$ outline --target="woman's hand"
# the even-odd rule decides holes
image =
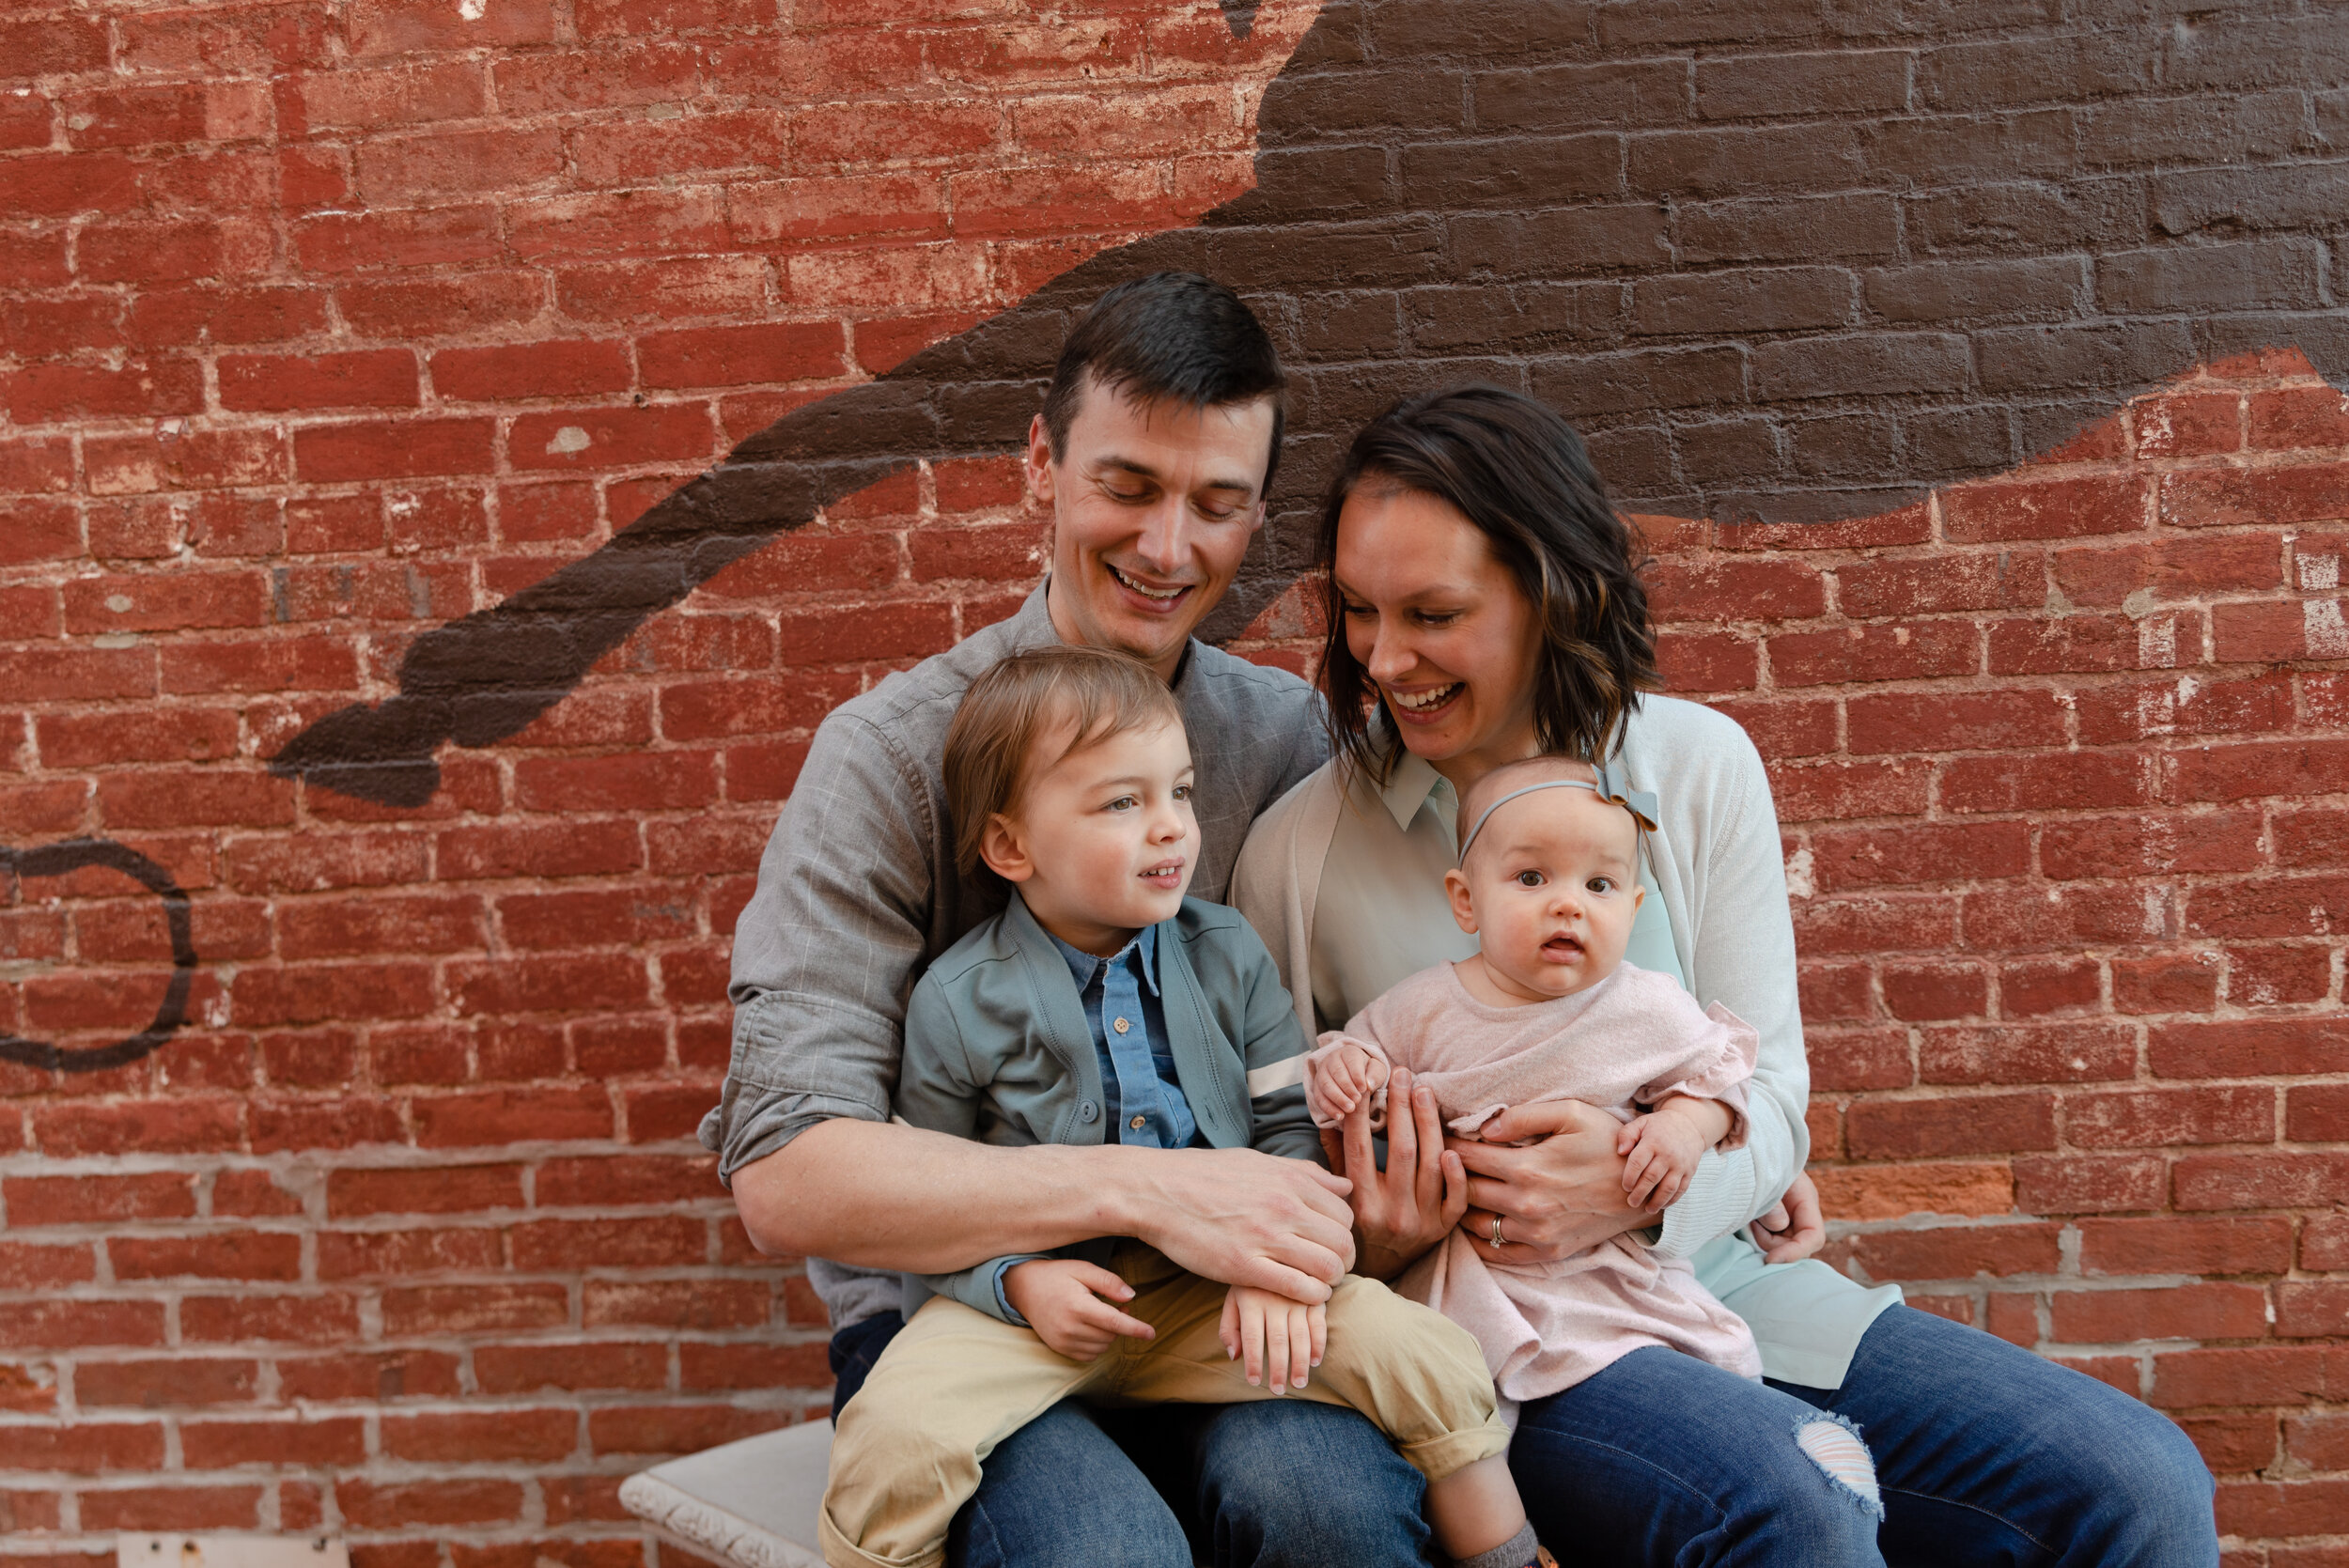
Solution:
[[[1807,1173],[1798,1173],[1778,1204],[1751,1224],[1753,1238],[1765,1250],[1765,1262],[1771,1264],[1792,1263],[1817,1253],[1824,1242],[1824,1224],[1817,1188]]]
[[[1388,1157],[1385,1171],[1376,1169],[1367,1095],[1346,1117],[1340,1129],[1323,1131],[1325,1148],[1353,1184],[1350,1200],[1360,1238],[1357,1270],[1369,1278],[1392,1280],[1458,1224],[1469,1203],[1469,1182],[1461,1157],[1446,1149],[1434,1093],[1414,1085],[1409,1070],[1396,1066],[1388,1079]]]
[[[1629,1204],[1624,1188],[1626,1162],[1616,1146],[1622,1124],[1603,1110],[1576,1100],[1556,1100],[1510,1108],[1480,1128],[1483,1141],[1451,1140],[1446,1155],[1456,1156],[1467,1171],[1470,1205],[1462,1228],[1487,1262],[1520,1263],[1560,1259],[1655,1219],[1653,1215]],[[1496,1217],[1501,1220],[1504,1243],[1497,1248],[1490,1240]],[[1506,1146],[1530,1140],[1541,1141],[1522,1149]]]

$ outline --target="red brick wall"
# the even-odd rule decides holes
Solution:
[[[385,697],[411,641],[572,563],[778,414],[869,377],[1131,235],[1186,223],[1247,186],[1256,95],[1316,13],[1268,3],[1240,44],[1217,8],[799,0],[788,11],[716,0],[270,4],[17,8],[1,37],[0,223],[0,848],[103,836],[146,854],[185,890],[195,964],[185,1025],[154,1051],[103,1071],[0,1066],[0,1561],[102,1562],[115,1528],[340,1529],[372,1568],[644,1560],[613,1492],[647,1460],[802,1417],[824,1402],[820,1315],[792,1267],[752,1257],[691,1133],[723,1068],[725,939],[811,725],[838,698],[1005,611],[1034,575],[1041,533],[1003,459],[926,462],[832,507],[647,623],[533,727],[497,747],[447,749],[428,804],[384,806],[270,774],[267,760],[325,713]],[[1878,517],[1802,528],[1657,525],[1672,678],[1739,714],[1775,764],[1798,884],[1823,1183],[1848,1266],[2111,1377],[2181,1417],[2206,1445],[2241,1564],[2307,1565],[2349,1529],[2349,1449],[2322,1412],[2346,1381],[2349,1250],[2338,926],[2349,918],[2349,648],[2338,594],[2349,446],[2340,398],[2286,356],[2226,363],[2080,437],[2054,463]],[[1507,290],[1431,287],[1394,306],[1427,248],[1323,173],[1377,142],[1395,94],[1299,82],[1333,144],[1291,156],[1282,198],[1343,221],[1307,251],[1369,303],[1268,305],[1293,352],[1388,363],[1303,379],[1298,474],[1406,354]],[[148,1026],[172,977],[165,904],[117,872],[86,868],[0,888],[0,1033],[86,1056]],[[1639,493],[1715,496],[1719,421],[1674,423],[1661,365],[1694,351],[1677,316],[1610,363],[1611,452]],[[1807,467],[1811,388],[1767,447],[1777,489],[1849,467]],[[1546,142],[1454,165],[1496,233],[1511,193],[1490,171]],[[1299,659],[1295,597],[1252,628],[1265,657]],[[1349,69],[1336,7],[1315,69]],[[1770,48],[1820,48],[1773,7]],[[1869,334],[1798,321],[1864,358]],[[1253,571],[1294,571],[1293,532]],[[1670,118],[1638,93],[1607,113]]]

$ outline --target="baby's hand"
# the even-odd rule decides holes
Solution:
[[[1349,1042],[1339,1046],[1312,1063],[1316,1095],[1334,1116],[1350,1114],[1359,1103],[1387,1082],[1389,1066],[1362,1047]]]
[[[1109,1303],[1131,1300],[1134,1291],[1112,1272],[1075,1259],[1043,1259],[1016,1264],[1004,1276],[1004,1296],[1050,1349],[1072,1360],[1090,1361],[1111,1346],[1116,1337],[1155,1338],[1155,1329]]]
[[[1326,1304],[1306,1304],[1259,1288],[1235,1284],[1228,1292],[1218,1334],[1228,1355],[1243,1359],[1246,1377],[1251,1386],[1268,1382],[1274,1393],[1307,1387],[1309,1368],[1320,1364],[1326,1346]]]
[[[1729,1111],[1717,1102],[1675,1094],[1648,1114],[1638,1116],[1620,1130],[1617,1149],[1626,1159],[1623,1185],[1634,1206],[1659,1211],[1684,1193],[1703,1154],[1729,1132]]]

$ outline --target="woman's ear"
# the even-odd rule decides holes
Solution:
[[[1018,825],[1001,813],[990,816],[980,842],[980,852],[983,862],[1007,882],[1019,884],[1034,877],[1034,867]]]
[[[1468,880],[1461,869],[1454,868],[1445,873],[1445,888],[1455,922],[1464,933],[1474,935],[1478,929]]]

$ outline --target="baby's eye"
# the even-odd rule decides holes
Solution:
[[[1545,875],[1537,870],[1529,869],[1520,872],[1513,878],[1518,885],[1528,888],[1536,888],[1546,884]]]
[[[1616,886],[1614,879],[1601,876],[1590,878],[1586,883],[1586,890],[1595,893],[1604,893],[1613,892]]]

